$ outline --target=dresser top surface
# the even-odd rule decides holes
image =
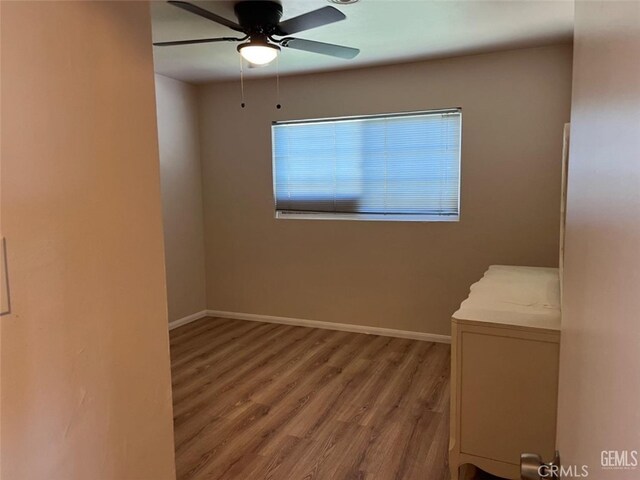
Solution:
[[[484,324],[498,324],[523,328],[559,330],[561,317],[559,276],[557,268],[511,266],[493,265],[487,270],[482,278],[471,286],[469,296],[460,306],[459,310],[454,313],[453,319]]]

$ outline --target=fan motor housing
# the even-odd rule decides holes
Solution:
[[[246,30],[252,33],[258,33],[271,34],[275,32],[276,27],[280,21],[283,11],[281,4],[275,1],[261,0],[249,0],[235,3],[234,10],[238,19],[238,23]]]

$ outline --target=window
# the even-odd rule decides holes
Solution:
[[[274,122],[272,126],[274,188],[277,218],[320,218],[343,219],[426,221],[457,221],[459,213],[461,110],[448,110],[281,122]]]

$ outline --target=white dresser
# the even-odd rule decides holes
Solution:
[[[519,467],[520,454],[524,452],[540,453],[544,458],[552,458],[555,448],[556,419],[560,328],[560,293],[558,269],[550,268],[503,266],[491,266],[480,281],[472,285],[469,296],[452,317],[452,359],[451,424],[449,458],[452,480],[458,479],[460,465],[469,463],[500,477],[515,479],[520,478]]]

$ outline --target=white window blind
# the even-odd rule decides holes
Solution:
[[[274,123],[272,127],[274,187],[277,216],[318,215],[322,217],[403,220],[457,220],[459,213],[461,110],[451,110]]]

